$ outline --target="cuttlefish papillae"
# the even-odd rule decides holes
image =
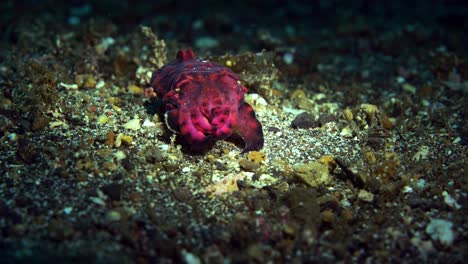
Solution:
[[[212,62],[196,59],[192,50],[188,49],[177,52],[176,60],[153,72],[150,87],[145,90],[146,97],[155,97],[162,102],[165,120],[169,129],[179,134],[182,141],[195,151],[202,149],[218,140],[227,139],[231,137],[241,137],[245,144],[242,153],[254,150],[260,150],[264,143],[262,125],[257,119],[253,108],[244,101],[244,95],[248,89],[240,83],[240,79],[228,68]]]

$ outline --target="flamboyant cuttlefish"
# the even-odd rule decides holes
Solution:
[[[195,59],[192,49],[178,51],[175,61],[153,72],[151,86],[145,92],[148,97],[156,97],[162,101],[165,120],[169,129],[177,133],[189,145],[192,150],[199,150],[216,141],[234,136],[240,136],[245,143],[242,153],[261,149],[264,143],[261,123],[257,119],[253,108],[244,101],[244,95],[248,90],[240,82],[239,78],[229,69],[221,65],[207,61]]]

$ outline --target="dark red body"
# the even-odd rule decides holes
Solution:
[[[256,118],[253,108],[244,101],[244,95],[248,89],[240,84],[239,78],[229,69],[219,64],[195,59],[192,51],[188,49],[184,51],[179,51],[175,61],[154,72],[151,81],[151,86],[156,95],[163,103],[165,107],[165,117],[168,127],[173,131],[178,132],[185,141],[196,149],[200,149],[212,142],[235,135],[241,136],[245,143],[244,152],[261,149],[263,145],[263,137],[262,126]]]

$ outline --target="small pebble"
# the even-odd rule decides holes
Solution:
[[[107,116],[108,115],[103,114],[99,116],[98,119],[97,118],[99,124],[102,125],[107,123],[109,119]]]
[[[64,124],[63,121],[53,121],[49,123],[49,127],[53,128],[55,127],[62,126]]]
[[[319,162],[310,162],[305,164],[298,164],[293,166],[292,168],[294,172],[294,176],[298,178],[308,185],[312,187],[316,187],[325,185],[329,184],[332,179],[328,170],[328,166],[323,164]]]
[[[142,94],[144,93],[144,89],[143,88],[133,84],[131,86],[130,84],[127,88],[130,93],[137,94]]]
[[[345,126],[347,127],[344,127],[340,133],[340,136],[348,138],[351,138],[353,136],[353,132],[351,128],[349,126]]]
[[[141,126],[140,125],[140,119],[138,118],[134,118],[136,119],[133,119],[129,121],[123,126],[127,129],[135,130],[139,130]]]
[[[95,88],[99,89],[100,88],[104,87],[105,85],[105,81],[101,80],[99,80],[96,85]]]
[[[322,126],[328,123],[335,121],[335,117],[331,115],[327,114],[324,114],[320,115],[320,116],[318,120],[319,124]]]
[[[115,221],[119,221],[121,219],[121,215],[120,212],[119,212],[115,210],[110,210],[107,214],[107,218],[108,220],[113,222]]]
[[[106,202],[105,204],[105,201],[98,197],[90,197],[90,200],[96,204],[100,205],[105,206]]]
[[[398,76],[397,78],[397,82],[400,84],[402,84],[406,82],[405,78],[401,76]]]
[[[416,186],[418,189],[422,189],[425,188],[426,185],[426,181],[423,179],[419,179],[416,184]]]
[[[147,162],[152,163],[161,162],[167,160],[167,156],[157,147],[150,147],[150,148],[146,150],[145,157]]]
[[[403,191],[401,192],[406,193],[412,193],[413,192],[413,188],[409,186],[404,186]]]
[[[12,133],[8,135],[8,139],[11,141],[16,141],[17,137],[17,134],[16,133]]]
[[[335,215],[332,210],[326,210],[321,213],[321,218],[323,222],[329,223],[333,223],[335,220]]]
[[[403,90],[412,94],[415,94],[417,89],[414,86],[407,83],[406,83],[402,85]]]
[[[66,215],[70,214],[72,212],[73,208],[74,207],[65,207],[63,210]]]
[[[114,153],[114,155],[117,159],[118,160],[122,160],[126,158],[126,156],[124,152],[120,150],[118,150],[118,151]]]
[[[427,234],[431,236],[432,239],[438,241],[447,246],[451,245],[455,239],[455,235],[452,229],[453,225],[453,223],[449,221],[442,219],[433,218],[429,224],[427,225],[425,230]]]
[[[155,127],[156,125],[155,123],[148,120],[145,120],[142,125],[144,127]]]
[[[360,190],[359,195],[358,193],[358,198],[363,201],[368,202],[372,202],[374,199],[374,194],[371,193],[365,190]]]
[[[283,59],[284,63],[289,65],[293,63],[294,59],[294,57],[292,53],[286,52],[288,53],[286,53],[283,55]]]
[[[185,263],[190,264],[200,264],[202,263],[200,259],[197,255],[191,253],[185,250],[182,250],[181,254],[183,259]]]
[[[246,159],[243,159],[239,160],[239,165],[243,170],[251,172],[255,172],[260,166],[260,165],[250,160]]]
[[[460,209],[461,207],[461,205],[451,196],[450,195],[447,191],[443,191],[442,194],[442,195],[444,198],[444,202],[449,206],[456,209]]]
[[[131,136],[120,133],[117,137],[115,141],[115,147],[120,147],[121,145],[130,146],[132,144],[133,140],[133,138]]]
[[[292,121],[291,126],[293,128],[304,128],[304,129],[316,127],[318,126],[318,123],[314,120],[313,116],[306,112],[304,112],[300,114]]]
[[[78,85],[76,84],[67,84],[62,82],[58,84],[60,85],[58,86],[66,88],[67,89],[78,89]]]
[[[114,132],[112,131],[111,131],[107,133],[106,138],[105,144],[109,146],[113,146],[115,143],[116,136]]]

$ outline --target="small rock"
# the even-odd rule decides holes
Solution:
[[[97,82],[95,78],[90,74],[80,74],[75,76],[75,82],[79,87],[84,88],[95,88]]]
[[[360,190],[360,192],[358,194],[358,198],[363,201],[368,202],[372,202],[374,199],[374,194],[371,193],[366,191],[367,190]]]
[[[119,133],[115,141],[115,147],[120,147],[121,145],[130,146],[132,144],[133,138],[131,136],[120,133]]]
[[[136,119],[133,119],[129,121],[123,126],[127,129],[135,130],[135,131],[140,129],[141,125],[140,124],[140,119],[138,118],[134,118]]]
[[[73,207],[65,207],[63,210],[63,212],[67,215],[71,213],[73,209]]]
[[[461,205],[451,196],[450,195],[447,191],[443,191],[442,194],[442,195],[444,198],[444,202],[449,206],[456,209],[460,209],[461,207]]]
[[[225,171],[229,168],[228,167],[224,162],[220,160],[216,160],[214,163],[216,169],[220,171]]]
[[[332,173],[337,166],[337,164],[334,158],[330,155],[323,155],[325,156],[321,156],[317,161],[327,166],[330,173]]]
[[[365,161],[369,164],[375,164],[377,160],[377,159],[374,152],[370,151],[366,151],[365,153],[364,151],[364,157]]]
[[[378,106],[371,104],[361,104],[360,109],[360,113],[364,113],[364,116],[366,120],[369,125],[375,125],[380,122],[380,111],[378,107]]]
[[[180,168],[179,169],[179,164],[178,164],[174,162],[168,162],[164,163],[164,168],[165,168],[167,172],[175,172],[179,170]]]
[[[442,219],[433,218],[429,224],[427,225],[425,230],[428,235],[430,235],[433,240],[436,240],[440,242],[444,245],[448,246],[452,244],[455,238],[455,235],[452,229],[453,225],[453,223],[449,221]]]
[[[321,126],[326,125],[324,124],[329,123],[335,121],[335,117],[331,115],[327,114],[323,114],[319,117],[318,121]]]
[[[413,188],[410,186],[404,186],[402,192],[405,194],[411,193],[413,192]]]
[[[122,217],[120,212],[116,210],[111,210],[107,212],[107,216],[106,217],[108,221],[112,222],[119,221]]]
[[[349,122],[353,120],[354,118],[354,116],[351,110],[352,109],[347,108],[343,111],[343,115],[345,119]]]
[[[133,84],[127,87],[128,91],[133,94],[142,94],[144,93],[144,89],[143,88]]]
[[[306,95],[304,91],[300,89],[296,89],[296,91],[295,89],[291,95],[290,99],[293,100],[295,100],[302,97],[306,97]]]
[[[405,82],[402,86],[403,90],[414,95],[415,94],[416,94],[417,89],[413,85],[406,83]]]
[[[142,125],[144,127],[154,127],[157,125],[153,122],[148,120],[145,120]]]
[[[328,166],[323,164],[319,162],[309,162],[311,163],[297,165],[293,166],[294,175],[310,186],[315,187],[328,184],[331,180],[329,172]]]
[[[321,213],[321,218],[322,222],[328,223],[330,224],[335,222],[336,217],[333,211],[331,210],[326,210]]]
[[[348,126],[344,127],[340,133],[340,136],[344,137],[349,138],[353,137],[353,133],[352,129]]]
[[[177,201],[182,202],[189,202],[193,197],[193,195],[190,189],[183,187],[179,188],[176,188],[173,192],[174,197]]]
[[[341,218],[346,222],[350,222],[353,218],[353,214],[352,210],[348,209],[344,209],[341,214]]]
[[[122,144],[126,146],[130,146],[131,145],[133,141],[133,137],[128,135],[123,135],[121,138],[121,140]]]
[[[277,127],[270,126],[269,128],[268,126],[268,131],[271,132],[276,133],[282,131]]]
[[[106,148],[102,148],[104,149],[99,149],[95,151],[96,155],[102,158],[106,158],[104,159],[110,158],[113,154],[113,153],[112,149]]]
[[[258,151],[252,151],[248,153],[247,158],[251,161],[255,163],[260,165],[261,164],[266,160],[266,154],[264,152]]]
[[[338,200],[334,195],[326,194],[317,198],[317,201],[321,208],[326,208],[335,211],[339,209],[340,205]]]
[[[145,153],[145,158],[147,162],[152,163],[161,162],[167,160],[167,156],[157,147],[150,147]]]
[[[116,136],[114,132],[112,131],[111,131],[107,133],[106,138],[105,144],[109,146],[113,146],[115,144],[115,140]]]
[[[250,160],[246,159],[243,159],[239,160],[239,165],[243,170],[251,172],[255,172],[260,166],[260,165]]]
[[[12,133],[8,134],[8,139],[13,142],[14,141],[16,141],[18,137],[16,133]]]
[[[292,53],[288,52],[283,55],[283,59],[284,63],[288,64],[289,65],[293,63],[294,59],[294,55]]]
[[[126,157],[125,153],[122,151],[120,150],[116,152],[115,151],[114,156],[115,158],[120,161],[121,160],[125,159]]]
[[[103,114],[99,116],[98,116],[97,120],[100,125],[102,125],[106,124],[109,120],[108,116],[104,114]]]
[[[118,166],[115,162],[111,161],[106,161],[102,164],[101,168],[105,170],[112,171],[116,170],[118,167]]]
[[[95,88],[99,89],[105,86],[105,81],[101,80],[99,80],[96,84]]]
[[[306,112],[304,112],[300,114],[292,121],[291,126],[293,128],[306,128],[304,129],[316,127],[318,126],[318,123],[314,120],[313,116]]]
[[[69,90],[71,90],[78,89],[78,85],[76,84],[68,84],[61,82],[59,83],[59,87],[63,87]]]
[[[65,123],[62,121],[59,120],[57,121],[48,122],[50,128],[53,128],[63,126]],[[35,132],[38,128],[35,127],[36,123],[37,122],[33,122],[33,126],[32,128]],[[41,129],[40,127],[39,129]]]
[[[246,178],[251,178],[254,173],[250,172],[240,172],[242,173],[234,174],[230,174],[218,181],[213,183],[205,188],[205,192],[210,196],[217,196],[221,195],[225,193],[229,193],[240,190],[237,184],[237,182],[245,179]]]
[[[183,258],[184,262],[184,263],[191,264],[200,264],[202,263],[200,258],[196,255],[192,253],[185,250],[182,250],[181,254]]]
[[[101,40],[101,42],[95,46],[95,49],[98,54],[104,54],[107,49],[115,43],[115,40],[111,37],[103,37]]]
[[[295,100],[298,108],[301,109],[308,111],[313,110],[315,105],[315,103],[311,100],[305,97],[299,97],[299,98]]]

